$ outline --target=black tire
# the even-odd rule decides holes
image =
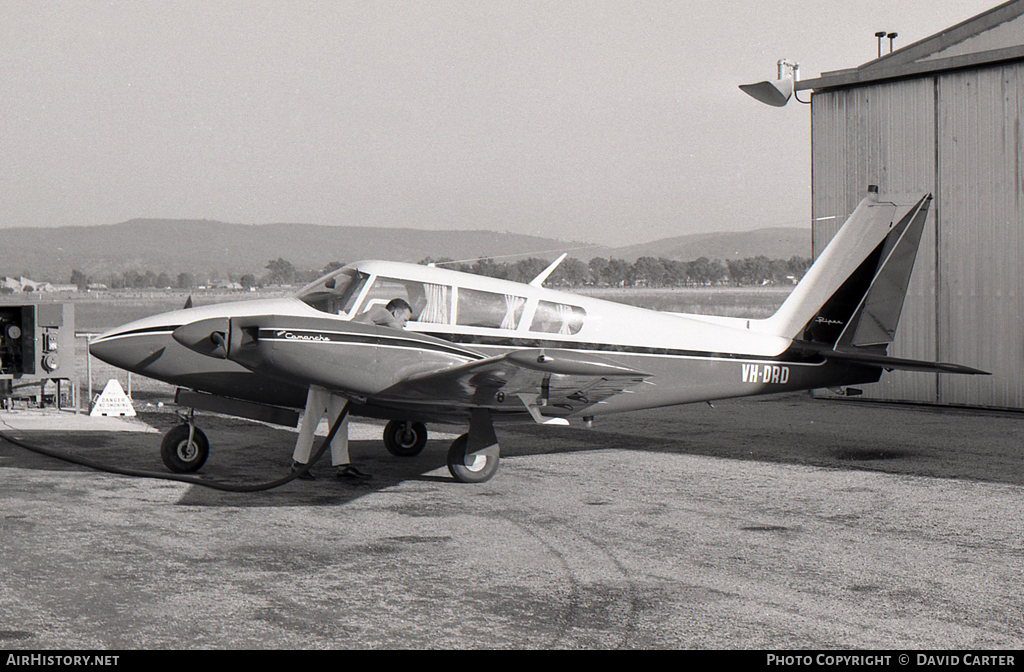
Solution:
[[[189,425],[179,425],[168,431],[161,443],[161,457],[164,464],[170,471],[178,473],[187,473],[194,472],[201,468],[209,456],[209,442],[202,430],[194,428],[192,442],[189,444]]]
[[[424,424],[416,422],[409,423],[397,420],[392,420],[387,423],[383,433],[384,444],[390,454],[400,457],[413,457],[419,455],[426,445],[428,438],[427,428]]]
[[[463,434],[454,440],[448,451],[447,462],[450,473],[457,481],[465,483],[481,483],[489,480],[496,474],[499,464],[499,458],[497,454],[491,455],[479,455],[477,463],[468,467],[465,462],[468,439],[468,434]]]

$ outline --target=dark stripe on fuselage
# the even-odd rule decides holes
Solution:
[[[776,356],[690,350],[671,348],[533,338],[417,331],[409,334],[420,334],[460,345],[499,347],[511,349],[540,348],[552,348],[566,350],[694,358],[813,364],[823,363],[821,356],[808,358],[801,348],[792,347]],[[355,343],[432,350],[474,359],[485,358],[480,353],[465,349],[445,346],[416,338],[384,337],[378,335],[301,329],[261,328],[258,335],[261,340],[281,340],[285,341]],[[178,327],[172,325],[137,329],[110,335],[110,339],[131,336],[175,331]],[[293,333],[296,338],[283,337],[280,333]]]
[[[409,332],[424,335],[462,345],[505,348],[510,349],[549,348],[565,350],[693,358],[813,364],[819,364],[824,360],[820,357],[808,359],[800,349],[791,348],[776,356],[772,356],[688,350],[671,348],[530,338],[499,337],[486,335],[431,332]],[[321,330],[295,330],[266,328],[259,330],[258,339],[263,340],[351,343],[432,350],[477,359],[484,358],[480,353],[457,348],[447,348],[439,344],[413,338],[387,337],[371,334],[359,334],[348,332],[329,332]],[[284,333],[293,335],[288,338]]]
[[[94,340],[93,343],[97,343],[102,341],[131,336],[161,333],[171,333],[182,325],[174,326],[159,326],[135,329],[111,334],[107,335],[101,339]]]
[[[331,332],[320,330],[286,329],[277,328],[260,328],[257,337],[261,341],[272,341],[318,343],[338,343],[396,347],[418,350],[431,350],[473,359],[481,359],[485,357],[477,352],[411,337],[391,336],[346,332]]]
[[[456,343],[464,343],[480,346],[503,347],[511,349],[536,348],[550,348],[566,350],[666,356],[692,358],[797,363],[819,363],[823,361],[821,357],[809,361],[800,350],[791,347],[777,356],[773,356],[689,350],[663,347],[638,346],[618,344],[527,338],[514,338],[461,334],[441,334],[433,333],[429,335]]]
[[[504,338],[484,335],[432,334],[410,331],[402,332],[373,328],[350,331],[293,330],[324,346],[307,351],[314,361],[333,345],[395,348],[399,360],[412,361],[422,352],[424,360],[437,359],[438,355],[477,360],[525,348],[545,348],[606,353],[636,360],[628,365],[654,373],[648,385],[638,387],[630,394],[617,395],[590,409],[592,413],[616,412],[721,398],[877,381],[882,368],[838,364],[832,365],[804,344],[795,343],[777,357],[570,341],[557,338]],[[135,365],[169,344],[169,335],[175,328],[170,325],[125,331],[108,337],[108,352],[125,352],[127,363],[114,364],[175,385],[229,397],[276,405],[302,407],[306,386],[284,385],[277,379],[246,369],[239,363],[206,357],[173,342],[155,363],[142,367]],[[464,417],[465,408],[442,400],[423,400],[410,406],[371,399],[357,414],[391,418],[414,417],[423,422]],[[479,349],[474,351],[447,343],[456,340]],[[264,327],[256,332],[272,334],[279,330]],[[783,370],[787,364],[793,367],[788,376]],[[301,347],[290,354],[301,356]],[[341,349],[333,357],[345,357]],[[286,339],[273,339],[284,346]],[[772,382],[778,369],[778,383]],[[433,412],[426,407],[438,406]]]

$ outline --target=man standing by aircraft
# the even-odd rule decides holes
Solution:
[[[314,433],[320,419],[326,414],[332,426],[346,409],[348,401],[317,386],[311,386],[308,393],[303,420],[300,424],[300,431],[293,454],[292,473],[300,470],[309,460],[311,455]],[[348,436],[347,427],[348,419],[347,414],[342,420],[341,430],[332,438],[331,447],[332,465],[337,467],[337,478],[368,480],[372,475],[360,471],[351,465],[348,448]],[[313,475],[307,472],[298,477],[304,480],[313,480]]]
[[[308,395],[304,412],[307,417],[300,425],[300,431],[293,454],[292,472],[298,471],[309,461],[313,442],[313,433],[320,419],[327,413],[329,423],[334,424],[345,409],[348,401],[316,386],[311,386]],[[403,329],[406,323],[412,316],[412,308],[408,302],[400,298],[394,298],[383,307],[376,305],[357,317],[355,321],[399,329]],[[361,480],[370,479],[371,475],[360,471],[351,465],[348,449],[347,426],[331,440],[332,465],[338,467],[337,478]],[[312,481],[313,475],[306,472],[300,478]],[[347,415],[341,422],[348,424]]]

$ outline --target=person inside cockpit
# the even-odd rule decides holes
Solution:
[[[399,329],[403,329],[413,313],[412,308],[408,302],[400,298],[394,298],[383,307],[377,304],[354,319],[356,321]]]

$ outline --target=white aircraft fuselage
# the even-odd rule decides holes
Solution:
[[[411,373],[459,365],[521,349],[567,350],[611,359],[625,367],[649,374],[642,384],[588,407],[550,409],[560,417],[587,416],[730,397],[877,381],[880,370],[852,370],[793,352],[791,339],[763,334],[761,320],[664,313],[555,290],[442,269],[385,261],[367,261],[350,264],[341,273],[353,271],[368,278],[365,287],[348,312],[328,314],[301,300],[312,292],[309,288],[297,297],[224,303],[170,312],[129,323],[98,338],[91,346],[92,354],[121,368],[174,385],[227,397],[275,405],[302,407],[310,383],[366,399],[352,414],[403,419],[411,416],[423,421],[449,419],[461,413],[447,400],[417,399],[414,414],[406,408],[391,409],[387,397],[375,398]],[[352,321],[371,300],[373,286],[378,277],[444,286],[456,297],[468,290],[525,299],[515,328],[459,325],[458,314],[448,323],[410,321],[403,332]],[[274,342],[278,357],[292,349],[297,353],[293,376],[301,371],[301,383],[289,376],[254,370],[234,361],[202,355],[174,340],[173,333],[184,325],[216,318],[241,319],[262,316],[261,338]],[[563,329],[573,334],[534,330],[534,318],[541,301],[582,311],[582,323]],[[526,408],[513,397],[488,404],[503,416],[531,417]]]

